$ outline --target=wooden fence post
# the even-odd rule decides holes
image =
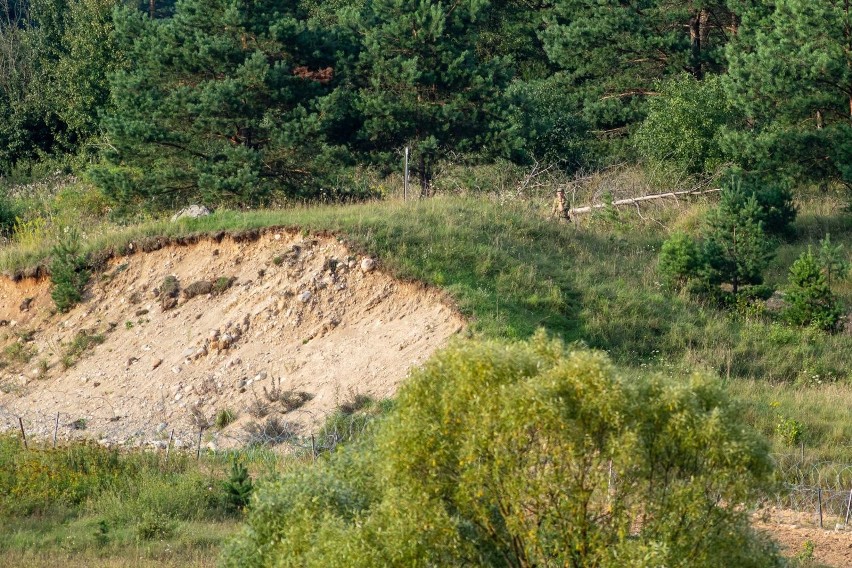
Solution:
[[[19,425],[22,436],[22,439],[25,450],[28,450],[28,445],[24,427],[22,419],[23,418],[19,416]]]
[[[848,525],[850,514],[850,508],[852,508],[852,490],[850,490],[849,496],[847,502],[847,509],[844,522],[844,525]]]
[[[819,522],[819,526],[822,530],[823,526],[823,522],[822,501],[822,490],[818,486],[817,491],[818,495],[818,508]]]

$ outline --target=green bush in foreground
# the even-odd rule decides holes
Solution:
[[[563,344],[540,335],[530,342],[510,344],[477,342],[459,343],[437,355],[402,388],[396,408],[371,436],[304,470],[295,471],[261,487],[248,516],[248,527],[226,552],[225,566],[614,566],[778,566],[779,560],[771,546],[749,529],[746,505],[768,484],[772,470],[765,443],[742,422],[741,414],[715,382],[699,374],[674,381],[661,376],[625,377],[601,353],[567,350]]]

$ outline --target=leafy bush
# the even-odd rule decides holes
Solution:
[[[661,95],[649,99],[647,116],[636,131],[634,141],[640,154],[651,162],[668,163],[685,173],[699,173],[716,169],[726,161],[728,157],[720,144],[719,135],[723,127],[735,121],[735,113],[727,98],[720,76],[709,76],[700,82],[687,74],[659,85]]]
[[[835,328],[842,313],[842,306],[839,300],[831,291],[827,283],[826,277],[817,258],[810,248],[795,261],[790,270],[787,298],[789,305],[786,311],[786,317],[793,323],[797,325],[811,325],[826,330],[831,330]]]
[[[174,534],[177,527],[177,523],[169,517],[156,513],[144,512],[136,526],[136,531],[137,537],[141,540],[165,540],[171,538]]]
[[[777,566],[779,562],[772,545],[751,530],[746,507],[771,480],[772,466],[765,443],[743,421],[742,414],[715,381],[696,375],[671,380],[660,376],[624,376],[600,353],[567,350],[563,344],[540,336],[530,343],[460,343],[438,354],[401,389],[397,408],[369,435],[311,468],[299,469],[261,487],[248,516],[248,527],[226,552],[225,565],[354,566],[469,565],[747,567]]]
[[[65,235],[52,250],[52,260],[50,268],[53,285],[51,296],[59,312],[67,312],[82,300],[84,289],[91,275],[87,269],[87,256],[81,253],[77,232],[73,231]]]

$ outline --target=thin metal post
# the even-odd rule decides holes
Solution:
[[[19,420],[20,432],[21,430],[23,444],[25,449],[28,450],[28,444],[22,419],[19,415]]]
[[[802,441],[801,444],[801,463],[804,464],[805,454],[805,448],[804,441]]]
[[[844,525],[848,525],[850,514],[850,509],[852,509],[852,490],[850,490],[849,496],[847,502],[847,509],[844,522]]]
[[[59,413],[57,413],[55,419],[55,427],[53,437],[53,449],[55,449],[57,444],[58,427],[59,419]]]
[[[172,429],[169,438],[167,445],[165,458],[165,462],[168,463],[170,452],[170,448],[171,448],[174,435],[174,429]]]
[[[203,428],[200,428],[199,431],[197,447],[197,460],[200,460],[201,449],[201,445],[203,432]]]
[[[818,508],[819,522],[819,526],[822,530],[823,526],[823,522],[822,501],[822,490],[818,487],[817,491],[818,495]]]
[[[410,150],[409,147],[405,147],[404,170],[404,200],[407,200],[407,198],[409,187],[409,154]]]

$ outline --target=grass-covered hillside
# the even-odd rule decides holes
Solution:
[[[852,423],[844,409],[852,396],[852,334],[793,325],[759,299],[733,304],[665,284],[657,265],[662,244],[675,232],[698,233],[716,198],[644,206],[642,210],[608,207],[569,223],[552,218],[538,202],[449,196],[410,202],[384,201],[350,205],[239,212],[223,210],[197,220],[146,220],[126,227],[104,221],[82,238],[80,253],[87,258],[125,254],[150,237],[175,237],[276,226],[337,234],[355,248],[376,255],[383,268],[404,279],[413,279],[444,290],[470,322],[470,336],[480,339],[528,339],[540,329],[571,344],[575,342],[606,352],[627,375],[658,371],[676,381],[700,368],[720,378],[729,394],[743,405],[742,417],[771,439],[773,454],[793,453],[804,443],[808,460],[852,463]],[[24,451],[9,437],[1,445],[0,508],[12,521],[4,525],[0,559],[48,564],[58,558],[110,558],[120,566],[132,556],[158,563],[174,556],[177,564],[208,565],[241,517],[227,506],[221,483],[230,475],[227,459],[207,457],[197,464],[180,457],[168,465],[151,456],[128,456],[94,448]],[[770,289],[785,290],[790,264],[810,246],[815,246],[830,232],[832,242],[852,248],[852,217],[831,194],[799,198],[793,231],[781,242],[764,275]],[[0,250],[0,266],[11,274],[48,261],[55,241],[46,230],[39,238],[14,242]],[[302,458],[259,459],[245,455],[252,476],[262,485],[272,472],[311,466]],[[852,307],[852,282],[846,278],[832,287],[847,311]]]

